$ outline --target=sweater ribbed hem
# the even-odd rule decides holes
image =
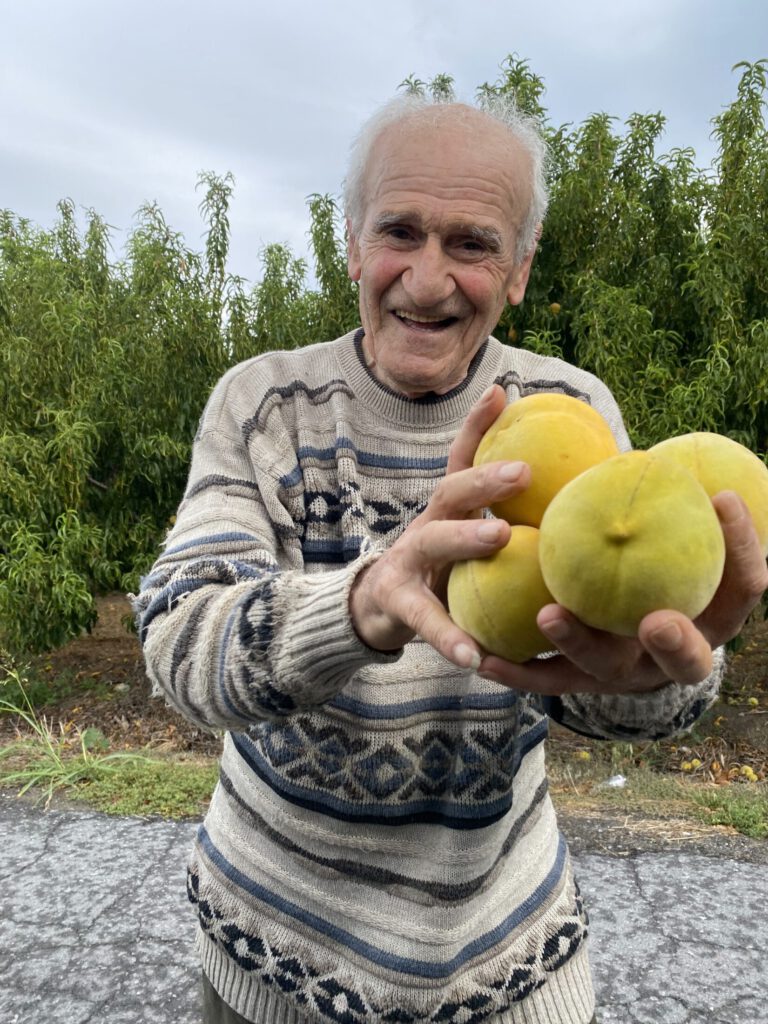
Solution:
[[[197,948],[202,968],[212,985],[227,1005],[253,1024],[321,1024],[328,1019],[314,1013],[307,1014],[293,1006],[283,994],[271,987],[261,986],[251,973],[243,970],[202,933],[198,931]],[[492,1018],[492,1024],[589,1024],[595,1011],[595,1000],[587,946],[584,942],[577,952],[557,971],[547,975],[546,984],[523,1000]],[[372,1017],[371,1024],[378,1024]]]

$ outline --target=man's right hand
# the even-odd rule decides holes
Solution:
[[[530,484],[530,468],[521,462],[496,462],[473,468],[472,461],[480,440],[507,404],[504,389],[494,384],[475,404],[450,449],[446,473],[423,512],[410,524],[394,544],[358,575],[350,595],[350,612],[356,632],[369,647],[382,651],[396,650],[418,634],[448,660],[463,668],[479,666],[482,653],[476,642],[450,619],[443,601],[449,570],[452,562],[489,555],[507,543],[511,528],[503,519],[481,519],[479,509],[523,491]]]

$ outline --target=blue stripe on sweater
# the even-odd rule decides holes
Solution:
[[[340,451],[346,451],[353,455],[358,465],[391,470],[443,471],[447,464],[447,456],[421,458],[410,455],[398,456],[390,456],[359,449],[349,437],[338,436],[332,445],[321,447],[305,445],[298,448],[296,454],[300,465],[280,479],[281,486],[286,487],[294,486],[302,480],[301,463],[308,460],[315,460],[334,463]]]
[[[359,555],[363,538],[359,536],[349,536],[336,540],[305,541],[302,545],[302,553],[307,564],[343,564],[355,560]]]
[[[173,610],[181,598],[209,584],[230,584],[237,582],[261,580],[275,573],[276,569],[269,565],[258,565],[235,559],[225,559],[202,555],[187,567],[187,571],[198,571],[199,575],[184,575],[172,580],[154,596],[141,616],[140,623],[140,641],[144,643],[149,626],[157,615]],[[142,591],[147,592],[151,581],[159,581],[169,576],[169,569],[165,568],[163,572],[157,572],[141,581]],[[206,572],[200,572],[201,569],[211,570]]]
[[[198,831],[198,841],[210,861],[233,883],[253,897],[260,900],[280,913],[287,915],[385,969],[412,976],[434,979],[446,979],[474,958],[487,952],[499,944],[547,901],[562,877],[566,856],[566,843],[560,834],[556,856],[553,866],[534,892],[495,927],[466,945],[452,959],[435,963],[389,953],[325,919],[282,897],[237,869],[217,848],[204,825]]]
[[[224,533],[201,536],[172,547],[165,550],[162,557],[175,554],[187,550],[191,548],[218,544],[224,542],[242,541],[243,542],[256,542],[260,547],[262,543],[258,537],[252,534],[243,532],[226,532]]]
[[[219,656],[217,686],[221,699],[231,713],[244,720],[252,718],[255,706],[267,714],[285,715],[295,707],[293,698],[273,685],[268,677],[269,666],[265,648],[272,635],[271,626],[272,615],[271,610],[272,596],[265,591],[271,586],[274,576],[269,574],[262,574],[261,584],[249,589],[232,608],[226,620]],[[233,630],[237,630],[237,641],[241,652],[248,652],[254,663],[241,665],[241,673],[251,679],[260,674],[261,678],[259,682],[247,687],[252,706],[239,701],[236,689],[227,686],[230,672],[227,661]],[[255,623],[249,621],[248,613],[251,605],[257,602],[263,602],[261,619]],[[261,672],[259,673],[259,655],[261,655]]]
[[[331,706],[339,710],[353,714],[360,718],[371,720],[402,719],[423,713],[449,711],[459,712],[469,710],[495,710],[504,711],[515,707],[519,701],[519,696],[515,691],[507,690],[501,694],[481,694],[451,695],[434,698],[423,698],[382,705],[377,705],[341,694],[330,702]]]
[[[230,713],[242,718],[246,717],[247,709],[235,706],[229,695],[226,685],[227,670],[226,665],[232,629],[236,618],[241,613],[241,607],[250,595],[246,592],[231,610],[226,620],[219,653],[217,689],[222,700]]]
[[[202,555],[194,562],[185,563],[183,568],[167,565],[140,580],[141,593],[147,592],[168,580],[175,573],[188,572],[191,568],[193,572],[195,564],[202,564],[211,565],[217,562],[223,562],[236,573],[238,581],[261,579],[266,572],[272,574],[278,572],[277,567],[271,564],[251,559],[245,560],[207,553]],[[208,582],[220,582],[217,578],[213,577]]]
[[[211,580],[207,578],[183,578],[173,582],[164,588],[153,598],[140,618],[139,640],[144,645],[149,627],[156,616],[172,611],[181,598],[209,584]]]
[[[401,826],[421,823],[442,825],[455,830],[472,830],[489,826],[506,814],[512,805],[512,790],[494,800],[465,806],[456,801],[432,798],[410,801],[396,806],[376,803],[376,814],[364,809],[371,804],[345,800],[309,787],[290,782],[264,757],[250,738],[242,733],[230,733],[233,743],[240,756],[261,781],[279,796],[289,802],[318,814],[349,822],[393,826]],[[525,756],[548,737],[548,721],[543,719],[522,735],[516,748],[512,771],[513,779]]]

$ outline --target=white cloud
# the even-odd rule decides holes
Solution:
[[[129,6],[94,0],[27,0],[4,11],[4,36],[9,41],[0,73],[2,205],[46,225],[54,218],[56,201],[67,194],[124,230],[143,201],[157,199],[169,221],[197,246],[203,231],[194,184],[200,171],[234,172],[232,270],[252,279],[258,272],[256,253],[270,241],[287,241],[298,254],[307,254],[307,194],[339,191],[350,139],[365,116],[411,72],[426,80],[441,72],[454,75],[459,94],[470,98],[480,83],[497,79],[503,58],[517,52],[546,83],[545,103],[554,122],[581,122],[591,111],[604,110],[623,121],[631,112],[663,111],[669,121],[664,147],[693,145],[706,163],[712,155],[709,119],[734,97],[738,78],[729,69],[740,59],[756,60],[768,34],[768,7],[760,0],[743,0],[726,5],[714,0],[540,0],[536,5],[510,0],[391,0],[385,5],[336,0],[330,2],[245,0],[136,0]]]

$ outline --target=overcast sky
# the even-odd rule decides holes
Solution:
[[[710,120],[735,98],[739,75],[730,69],[739,61],[768,57],[768,3],[764,0],[544,0],[524,4],[514,0],[281,0],[151,0],[0,0],[4,45],[0,76],[0,205],[47,228],[55,221],[57,200],[68,196],[81,208],[93,208],[112,225],[115,258],[141,204],[154,199],[193,249],[204,245],[195,184],[200,171],[232,172],[236,182],[231,212],[232,240],[229,270],[254,282],[260,275],[260,250],[271,241],[288,243],[296,255],[307,255],[307,196],[314,192],[339,193],[349,142],[361,121],[411,73],[424,80],[443,72],[453,75],[459,98],[471,98],[478,85],[498,79],[500,63],[512,52],[526,59],[546,84],[544,102],[554,123],[579,123],[592,112],[604,111],[624,121],[629,114],[662,111],[669,120],[661,149],[692,146],[702,167],[714,157]]]

